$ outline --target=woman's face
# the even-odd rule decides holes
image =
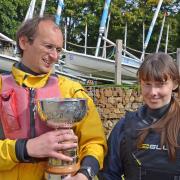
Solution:
[[[141,87],[142,95],[146,104],[152,109],[156,109],[160,108],[169,103],[171,99],[172,93],[173,90],[176,89],[177,85],[178,84],[174,83],[170,78],[166,81],[146,81],[141,80]]]

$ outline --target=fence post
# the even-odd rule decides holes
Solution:
[[[115,84],[120,85],[121,85],[121,80],[122,70],[121,66],[122,58],[122,40],[118,40],[120,39],[116,40],[116,49],[115,64]]]

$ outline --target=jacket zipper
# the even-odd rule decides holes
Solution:
[[[35,90],[33,88],[29,88],[30,96],[30,137],[33,138],[36,136],[35,127],[35,101],[34,103],[35,97]]]
[[[134,153],[132,153],[132,156],[137,164],[139,168],[139,178],[137,179],[141,180],[142,179],[142,175],[141,172],[142,174],[141,170],[142,172],[141,166],[142,168],[142,164],[140,160],[136,157]]]

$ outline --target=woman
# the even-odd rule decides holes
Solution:
[[[105,159],[104,168],[101,174],[101,179],[110,180],[118,180],[122,179],[129,180],[173,180],[180,179],[180,155],[179,144],[180,140],[179,136],[180,126],[180,105],[176,97],[174,96],[173,91],[177,90],[180,82],[180,78],[178,68],[172,58],[168,54],[162,53],[155,53],[147,56],[141,65],[138,71],[138,77],[140,84],[142,95],[144,99],[144,105],[135,112],[130,112],[126,113],[125,117],[118,122],[112,131],[108,141],[108,153]]]

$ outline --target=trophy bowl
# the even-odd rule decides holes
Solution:
[[[72,127],[73,123],[78,122],[83,119],[87,111],[87,106],[86,99],[74,98],[52,98],[49,98],[45,99],[39,99],[38,102],[38,114],[40,115],[41,119],[47,121],[47,123],[51,126],[55,128],[67,128]]]
[[[47,125],[55,129],[70,129],[72,128],[74,123],[81,121],[86,114],[87,110],[87,100],[82,98],[48,98],[44,99],[41,99],[37,100],[37,110],[38,114],[40,117],[40,119],[47,122]],[[69,162],[50,157],[48,160],[48,164],[46,170],[48,173],[57,174],[63,175],[72,174],[78,171],[80,166],[78,160],[77,152],[77,148],[71,148],[71,149],[60,151],[64,154],[68,156],[72,157],[73,161]],[[67,143],[69,142],[65,142],[63,143]]]

